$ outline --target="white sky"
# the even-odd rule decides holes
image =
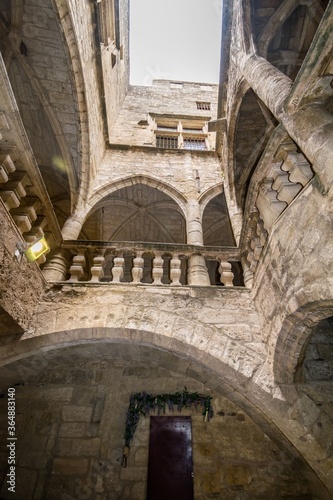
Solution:
[[[135,85],[151,85],[152,79],[165,79],[211,83],[218,83],[219,73],[220,44],[221,30],[222,0],[130,0],[130,84]]]

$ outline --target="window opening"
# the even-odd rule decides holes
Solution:
[[[157,125],[157,130],[168,131],[173,132],[177,132],[177,127],[175,126],[159,125]]]
[[[205,102],[197,101],[196,103],[198,111],[199,110],[211,110],[211,103],[209,102]]]
[[[156,137],[156,147],[172,149],[178,149],[178,137],[175,137],[158,135]]]
[[[184,138],[183,142],[184,148],[184,149],[193,150],[205,150],[207,149],[205,139],[191,138]]]
[[[183,85],[182,83],[178,82],[170,82],[170,88],[173,89],[182,89]]]
[[[183,132],[188,133],[202,133],[202,128],[191,128],[183,127]]]

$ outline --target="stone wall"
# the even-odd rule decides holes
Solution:
[[[1,221],[0,244],[0,308],[5,311],[0,316],[0,343],[5,342],[6,338],[11,339],[12,334],[22,333],[23,330],[28,331],[39,301],[46,287],[46,283],[36,263],[29,263],[24,256],[19,264],[14,255],[16,248],[16,243],[22,241],[22,237],[14,225],[12,220],[3,204],[0,198],[0,215]],[[14,329],[10,317],[15,325]]]
[[[140,343],[145,342],[195,357],[208,363],[216,363],[217,370],[221,370],[221,361],[225,367],[224,376],[234,382],[236,371],[239,383],[250,380],[266,357],[265,347],[262,342],[257,314],[250,300],[249,293],[246,289],[215,287],[179,287],[136,285],[111,285],[102,283],[94,286],[68,285],[51,290],[40,304],[38,312],[35,317],[34,331],[26,333],[24,338],[45,336],[49,333],[72,331],[66,340],[71,340],[90,337],[94,339],[103,338],[112,341],[116,339],[131,340]]]
[[[217,110],[217,99],[218,85],[185,82],[176,83],[165,80],[156,80],[151,87],[130,86],[117,120],[110,137],[110,142],[117,144],[127,144],[139,146],[154,146],[155,142],[153,124],[148,115],[149,113],[153,113],[166,115],[183,116],[201,118],[205,121],[216,118]],[[197,110],[196,101],[211,103],[211,110]],[[212,149],[214,145],[215,132],[210,135]]]
[[[292,381],[301,350],[310,332],[307,326],[313,326],[323,315],[332,316],[332,271],[332,229],[330,216],[333,192],[323,197],[313,180],[302,192],[274,224],[257,272],[254,284],[253,297],[261,318],[265,325],[263,339],[267,342],[272,356],[269,363],[275,364],[275,371],[280,381]]]
[[[94,190],[91,195],[89,204],[93,205],[100,199],[110,193],[127,185],[131,185],[142,182],[162,190],[171,195],[179,202],[183,202],[182,197],[198,199],[203,192],[219,187],[219,193],[214,191],[214,195],[222,192],[222,177],[219,162],[213,153],[203,152],[192,152],[163,150],[153,151],[127,148],[125,149],[113,149],[107,151],[95,182]]]
[[[123,104],[124,99],[128,89],[129,71],[129,4],[128,0],[122,0],[118,2],[119,4],[119,23],[120,47],[117,48],[114,39],[110,39],[109,45],[101,44],[101,52],[103,75],[103,81],[105,100],[106,113],[108,128],[108,138],[110,139],[113,128]],[[115,2],[111,3],[114,7]]]
[[[172,393],[186,388],[213,397],[214,417],[211,422],[205,422],[199,410],[184,410],[181,415],[190,415],[192,419],[195,499],[202,500],[214,498],[254,500],[258,498],[306,500],[310,498],[306,481],[295,468],[296,464],[288,454],[280,449],[235,405],[220,395],[202,372],[202,383],[191,377],[198,376],[197,368],[188,361],[183,361],[170,354],[160,363],[159,352],[142,346],[126,345],[88,345],[51,351],[45,356],[35,356],[20,364],[9,365],[8,369],[23,385],[16,386],[17,442],[16,494],[7,491],[3,468],[1,498],[36,500],[45,498],[49,500],[90,499],[100,500],[115,499],[144,500],[146,489],[149,433],[149,418],[141,418],[130,451],[127,468],[121,468],[125,417],[131,393],[145,391],[153,394]],[[0,401],[0,421],[6,420],[7,406],[6,391]],[[3,464],[6,463],[7,454],[2,447],[0,456]],[[5,425],[1,425],[1,442],[5,439]]]

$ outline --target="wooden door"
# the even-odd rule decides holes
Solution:
[[[147,500],[193,500],[193,476],[192,443],[191,417],[150,417],[150,433],[149,454],[148,473]]]

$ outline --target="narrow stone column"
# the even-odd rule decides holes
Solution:
[[[112,282],[115,283],[120,283],[122,278],[124,274],[124,265],[125,259],[122,257],[115,257],[113,261],[114,265],[111,271],[112,277],[113,278]]]
[[[285,75],[266,60],[255,54],[250,55],[243,53],[237,53],[237,63],[249,85],[275,116],[283,125],[290,136],[298,145],[312,164],[322,183],[325,191],[329,190],[333,183],[333,117],[325,108],[319,105],[310,105],[300,109],[291,114],[286,111],[285,104],[290,93],[293,82]]]
[[[203,245],[203,238],[202,221],[199,203],[197,200],[189,200],[187,207],[187,244],[196,245]]]
[[[191,245],[203,245],[203,238],[202,221],[199,203],[197,200],[189,200],[187,208],[187,243]],[[204,256],[198,253],[195,253],[189,257],[188,266],[188,284],[193,285],[210,286],[210,281],[208,271],[206,265]]]
[[[155,252],[155,257],[152,262],[153,264],[152,274],[153,280],[154,280],[152,284],[155,285],[162,285],[163,271],[163,266],[164,260],[163,260],[161,252]]]
[[[180,279],[181,275],[181,261],[176,253],[172,258],[170,262],[170,276],[171,284],[175,286],[176,285],[181,285]]]
[[[70,276],[71,274],[69,281],[76,282],[80,280],[80,279],[84,274],[84,269],[86,264],[86,260],[85,256],[86,250],[84,249],[80,249],[78,255],[74,256],[72,265],[70,268]]]
[[[133,280],[132,282],[133,284],[137,283],[140,283],[143,276],[143,272],[144,260],[142,257],[142,252],[137,252],[136,256],[133,260],[132,276]]]
[[[93,261],[93,265],[91,268],[91,281],[94,282],[98,282],[102,278],[104,274],[103,270],[103,266],[105,259],[104,255],[105,251],[106,250],[100,250],[98,254],[94,256]]]

